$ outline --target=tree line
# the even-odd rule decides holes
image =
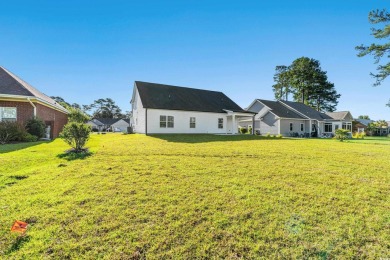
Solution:
[[[92,104],[86,105],[82,105],[75,103],[70,103],[66,101],[61,97],[57,96],[52,96],[51,98],[61,105],[66,108],[70,108],[77,109],[94,118],[129,118],[130,113],[131,112],[127,111],[123,113],[119,106],[117,105],[113,99],[109,98],[102,98],[95,100]]]

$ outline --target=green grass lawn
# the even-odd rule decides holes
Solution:
[[[390,140],[377,138],[343,142],[319,139],[264,139],[254,136],[169,135],[157,136],[109,134],[93,135],[88,145],[93,154],[84,158],[70,158],[62,155],[68,147],[59,139],[54,141],[0,146],[0,258],[15,259],[54,258],[115,259],[144,258],[153,259],[170,258],[177,259],[200,258],[375,258],[390,258]],[[20,238],[9,231],[14,219],[30,222],[26,237]]]

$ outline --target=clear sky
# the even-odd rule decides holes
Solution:
[[[372,87],[373,80],[368,73],[376,71],[372,57],[357,58],[354,47],[362,43],[367,44],[373,42],[367,17],[370,10],[390,7],[390,1],[376,0],[271,1],[260,0],[254,1],[162,1],[82,1],[78,0],[56,1],[20,1],[0,1],[0,65],[10,70],[49,96],[61,96],[70,103],[91,104],[95,99],[110,97],[124,110],[130,110],[129,102],[135,80],[222,91],[241,106],[246,107],[256,98],[273,99],[272,85],[275,65],[290,65],[294,59],[305,56],[319,60],[328,77],[342,96],[339,101],[338,110],[350,110],[354,116],[369,114],[371,118],[390,120],[390,108],[385,106],[390,97],[390,78],[378,87]]]

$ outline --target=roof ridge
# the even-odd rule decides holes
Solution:
[[[135,83],[140,82],[138,83],[143,83],[150,84],[166,86],[170,87],[174,87],[188,89],[204,91],[214,92],[221,93],[225,94],[222,91],[210,90],[196,88],[190,87],[186,87],[174,85],[165,84],[157,83],[142,81],[135,81]]]

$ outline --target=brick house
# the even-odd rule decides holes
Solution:
[[[47,127],[47,131],[50,131],[50,138],[57,138],[63,127],[67,122],[67,110],[52,99],[39,91],[6,69],[0,66],[0,121],[16,121],[25,124],[27,120],[36,117],[44,121]]]

